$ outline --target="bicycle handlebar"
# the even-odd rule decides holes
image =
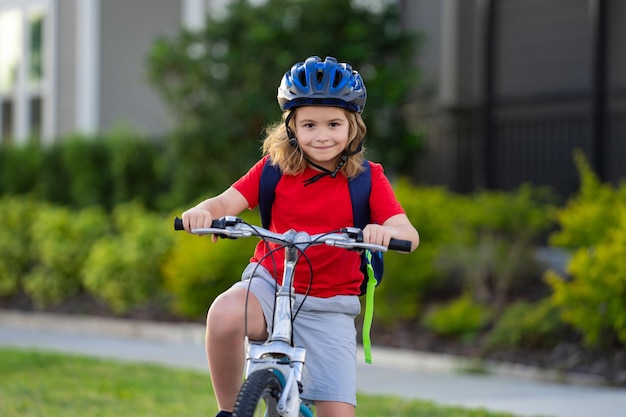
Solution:
[[[266,239],[275,243],[286,244],[302,244],[306,245],[314,243],[320,244],[323,243],[331,246],[342,247],[346,249],[366,249],[385,252],[389,249],[406,252],[411,252],[412,241],[392,238],[388,247],[363,242],[362,229],[354,227],[348,227],[341,229],[340,233],[325,233],[313,235],[303,234],[298,234],[301,236],[308,236],[308,238],[299,237],[301,238],[290,237],[295,240],[289,240],[287,236],[288,232],[284,234],[275,233],[261,227],[249,225],[243,222],[239,217],[227,216],[213,220],[210,228],[206,228],[192,229],[192,233],[201,235],[208,234],[214,234],[234,239],[242,237],[256,236]],[[182,219],[176,217],[174,221],[174,230],[184,230]]]

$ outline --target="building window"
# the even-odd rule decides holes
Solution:
[[[22,15],[21,10],[17,9],[0,12],[0,94],[5,95],[12,92],[17,82],[18,74],[18,69],[22,55]]]
[[[29,24],[30,55],[29,64],[29,81],[37,84],[41,83],[43,76],[43,25],[44,15],[42,10],[36,10],[30,15]]]
[[[0,132],[0,138],[3,138],[3,142],[9,142],[12,136],[13,130],[13,101],[6,99],[2,99],[1,106],[0,119],[2,122],[2,128]]]
[[[47,1],[21,1],[0,9],[0,143],[19,142],[29,139],[38,139],[42,136],[43,117],[49,98],[45,97],[43,86],[46,76],[44,57],[45,57],[46,40],[44,34],[46,19]]]

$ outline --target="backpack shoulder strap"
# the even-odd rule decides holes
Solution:
[[[275,196],[275,189],[282,175],[282,173],[278,166],[272,164],[270,159],[268,158],[261,172],[259,192],[259,204],[258,202],[260,213],[262,226],[267,229],[269,227],[271,220],[271,211]]]
[[[370,221],[370,207],[369,200],[371,189],[371,174],[369,160],[364,160],[363,165],[365,170],[357,176],[351,179],[348,184],[349,188],[352,206],[354,225],[355,227],[364,228]]]

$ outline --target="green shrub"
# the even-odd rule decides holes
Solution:
[[[622,345],[626,345],[626,209],[620,207],[615,209],[619,216],[618,221],[602,241],[591,247],[584,247],[576,251],[567,268],[570,280],[564,278],[552,271],[546,272],[546,279],[553,290],[552,301],[561,308],[563,319],[583,334],[585,344],[592,347],[610,346],[617,339]]]
[[[160,295],[162,282],[159,273],[165,255],[171,247],[172,241],[168,228],[172,227],[169,221],[158,215],[148,211],[140,204],[133,202],[116,206],[112,215],[114,232],[99,239],[95,242],[86,260],[82,273],[83,284],[89,293],[102,300],[116,313],[121,314]]]
[[[471,229],[503,235],[510,239],[521,238],[527,240],[531,240],[543,237],[553,223],[546,210],[556,203],[556,197],[549,188],[541,187],[535,187],[525,184],[512,191],[485,191],[466,197],[470,200],[465,207],[471,209],[466,215]]]
[[[112,192],[109,167],[109,155],[104,141],[96,138],[69,137],[62,145],[62,156],[63,166],[70,180],[68,187],[73,204],[79,207],[98,205],[109,207],[108,199]]]
[[[216,243],[212,242],[210,237],[203,237],[193,236],[183,232],[176,232],[173,246],[162,268],[165,288],[173,294],[174,298],[172,307],[175,312],[189,318],[197,318],[205,315],[209,306],[216,297],[231,286],[234,282],[238,281],[253,252],[258,240],[253,238],[234,240],[220,240]],[[245,220],[257,224],[259,220],[258,213],[246,213],[241,215]]]
[[[418,249],[409,256],[392,252],[385,254],[385,279],[376,294],[377,319],[389,322],[400,319],[408,319],[417,317],[425,299],[437,293],[457,294],[470,289],[478,300],[503,305],[513,290],[522,289],[532,281],[541,284],[541,273],[533,257],[534,247],[552,225],[546,208],[554,201],[552,194],[546,189],[524,186],[514,192],[484,192],[471,196],[453,194],[442,188],[412,186],[408,181],[400,181],[393,185],[396,195],[405,209],[409,218],[419,231],[421,243]]]
[[[28,272],[34,260],[31,250],[31,243],[30,228],[33,222],[38,204],[33,198],[16,197],[2,197],[0,201],[0,244],[0,296],[13,296],[19,291],[22,279]]]
[[[36,186],[39,177],[43,159],[43,151],[39,146],[33,143],[29,143],[25,145],[8,145],[0,146],[0,194],[11,195],[28,194],[33,192]]]
[[[560,227],[561,228],[550,236],[550,245],[575,250],[582,247],[591,247],[604,240],[607,235],[615,226],[618,214],[616,208],[626,204],[626,185],[622,184],[617,189],[608,184],[603,184],[592,170],[580,151],[576,151],[574,155],[580,178],[581,187],[578,193],[566,202],[565,206],[553,212]]]
[[[521,292],[527,291],[530,286],[541,285],[541,268],[534,256],[534,247],[530,242],[519,239],[509,240],[504,237],[488,233],[480,233],[477,242],[473,245],[458,245],[449,247],[439,253],[438,264],[461,276],[463,288],[470,291],[478,301],[491,303],[499,308],[507,304],[512,297]]]
[[[561,320],[559,309],[548,297],[547,298],[535,303],[523,302],[516,302],[505,309],[486,338],[485,343],[486,349],[507,348],[534,349],[551,348],[557,345],[564,337],[569,327]]]
[[[444,271],[461,276],[465,286],[464,290],[470,290],[476,299],[485,302],[493,303],[499,308],[507,303],[512,293],[535,283],[540,284],[541,271],[534,257],[534,250],[553,224],[547,210],[555,200],[549,190],[525,185],[512,192],[492,191],[459,198],[458,204],[460,208],[455,227],[462,229],[463,238],[446,245],[438,255],[437,262]]]
[[[167,170],[167,162],[163,147],[160,143],[151,142],[142,138],[139,134],[125,128],[120,127],[108,133],[105,142],[109,156],[108,167],[111,183],[112,194],[109,199],[111,205],[133,201],[138,201],[148,208],[156,208],[160,193],[164,191],[164,180]]]
[[[460,214],[456,196],[441,188],[413,187],[406,179],[393,184],[396,196],[403,206],[408,216],[419,232],[421,243],[418,249],[409,255],[391,251],[385,254],[385,269],[383,283],[376,289],[376,318],[388,322],[416,317],[421,307],[426,294],[442,285],[444,281],[444,272],[436,266],[435,260],[445,244],[458,240],[461,229],[455,227]]]
[[[567,266],[567,277],[563,277],[553,270],[546,273],[545,278],[553,291],[552,300],[561,310],[563,319],[582,334],[585,344],[592,347],[610,346],[616,343],[626,344],[626,208],[626,184],[622,183],[618,188],[602,183],[586,162],[582,153],[577,151],[575,155],[581,181],[581,190],[555,213],[560,229],[550,236],[550,244],[571,250],[574,254]]]
[[[37,179],[37,183],[34,187],[36,197],[43,201],[59,205],[74,206],[72,198],[71,187],[72,179],[65,164],[63,154],[64,141],[59,141],[43,148],[43,159],[40,173]]]
[[[171,169],[169,157],[164,151],[162,144],[149,141],[138,134],[124,128],[117,128],[100,137],[72,136],[60,139],[51,146],[43,146],[31,143],[24,145],[0,146],[0,195],[9,195],[32,194],[48,202],[80,208],[97,205],[110,209],[116,204],[138,199],[151,209],[157,208],[162,200],[164,205],[169,202],[162,196],[167,188],[166,177]]]
[[[26,291],[36,304],[41,307],[60,303],[80,291],[80,271],[94,241],[108,232],[108,221],[105,213],[100,208],[89,208],[76,212],[64,207],[57,207],[41,204],[31,226],[32,245],[33,257],[36,261],[35,267],[26,275],[24,285]]]
[[[466,293],[459,298],[446,304],[433,307],[426,313],[422,320],[423,325],[435,333],[442,336],[449,337],[460,338],[464,340],[471,340],[475,338],[478,333],[488,322],[493,314],[487,306],[478,303],[473,300],[470,294]]]

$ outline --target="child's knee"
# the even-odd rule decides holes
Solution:
[[[243,305],[244,304],[238,294],[232,294],[227,291],[216,298],[209,309],[207,316],[207,332],[216,333],[222,336],[234,335],[241,336],[243,332],[243,316],[244,312]]]
[[[267,337],[266,324],[262,308],[256,297],[251,294],[246,295],[247,290],[240,288],[232,288],[215,299],[210,308],[207,317],[207,335],[214,335],[222,338],[229,337],[242,337],[246,329],[251,340],[263,340]]]

